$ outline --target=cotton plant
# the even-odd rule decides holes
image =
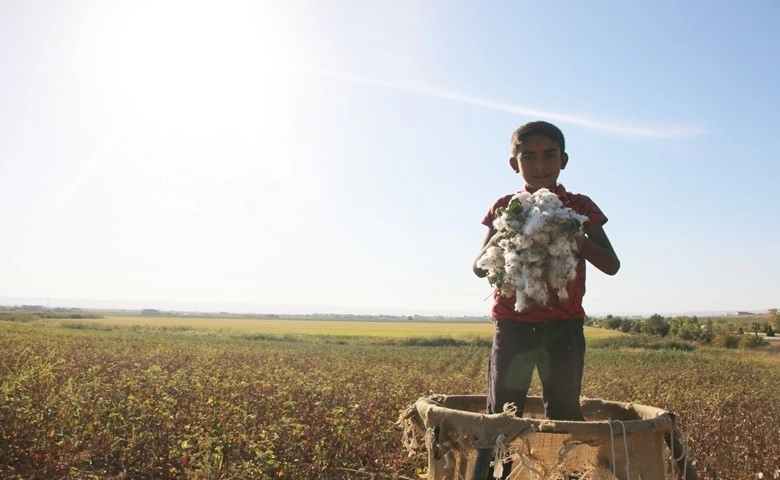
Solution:
[[[506,207],[498,209],[493,225],[496,230],[505,233],[496,246],[490,246],[478,261],[477,266],[488,271],[488,281],[504,296],[516,296],[515,308],[519,311],[536,304],[548,304],[550,291],[562,300],[568,299],[567,283],[576,277],[577,259],[575,255],[578,239],[582,232],[582,226],[588,218],[564,207],[557,195],[546,189],[540,189],[533,193],[523,192],[514,195]]]

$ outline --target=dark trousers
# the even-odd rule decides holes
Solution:
[[[524,323],[512,321],[496,321],[493,344],[489,363],[487,383],[487,413],[502,413],[505,403],[513,402],[517,408],[517,414],[522,416],[534,369],[538,371],[542,386],[542,394],[546,417],[550,419],[584,421],[579,401],[581,391],[585,349],[583,323],[582,319]],[[487,449],[478,451],[473,480],[483,480],[493,470],[488,468],[493,451]],[[511,465],[506,465],[504,479],[508,475]]]

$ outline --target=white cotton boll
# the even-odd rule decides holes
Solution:
[[[517,249],[513,248],[511,249],[505,249],[502,253],[505,263],[510,264],[522,264],[522,250]]]
[[[506,225],[505,229],[510,230],[514,232],[523,232],[524,224],[522,220],[513,218],[508,218],[505,223]]]
[[[532,236],[538,231],[543,228],[545,219],[541,211],[535,206],[531,211],[522,230],[523,234],[527,236]]]
[[[548,292],[546,284],[538,278],[535,282],[527,284],[524,293],[527,298],[525,303],[536,304],[546,304],[548,300]]]
[[[534,238],[530,236],[521,235],[515,238],[517,250],[524,250],[532,247],[535,243]]]
[[[504,278],[511,284],[515,291],[523,291],[526,287],[525,280],[522,273],[516,273],[513,275],[508,275]]]
[[[523,259],[522,258],[521,253],[515,250],[503,251],[503,259],[506,265],[515,265],[519,268],[522,268]]]
[[[550,190],[546,188],[541,188],[532,194],[532,201],[536,203],[538,203],[542,201],[543,197],[549,194]]]
[[[533,264],[526,264],[522,272],[524,281],[526,285],[526,290],[532,286],[537,285],[540,283],[544,284],[544,275],[541,267],[537,265]]]
[[[517,249],[515,243],[516,242],[516,238],[512,236],[507,236],[498,241],[497,245],[501,248],[504,253]]]
[[[560,238],[547,244],[546,248],[549,255],[555,257],[563,255],[571,251],[569,247],[569,243],[563,239]]]
[[[549,212],[562,207],[562,203],[556,194],[546,189],[540,189],[535,196],[535,204],[543,211]]]
[[[558,221],[565,221],[570,218],[574,215],[578,215],[571,211],[562,208],[558,208],[550,211],[550,215],[554,217]]]
[[[517,298],[516,296],[515,308],[517,311],[521,311],[528,307],[532,306],[524,296],[518,296]]]
[[[546,272],[547,276],[547,280],[551,285],[560,278],[567,278],[566,265],[562,258],[555,257],[554,261],[550,261]]]
[[[511,220],[506,217],[507,216],[501,215],[495,218],[493,222],[493,226],[496,231],[498,231],[507,230],[508,224]]]
[[[540,246],[544,246],[556,240],[557,236],[552,232],[546,228],[544,228],[536,233],[533,237],[533,243]]]
[[[515,308],[518,312],[522,312],[525,308],[526,307],[525,302],[522,296],[523,295],[515,295]]]
[[[505,279],[517,287],[525,287],[524,268],[522,264],[514,263],[507,263],[504,268]]]
[[[561,300],[567,300],[568,298],[568,289],[564,286],[556,291],[556,293],[557,297]]]
[[[512,200],[517,200],[521,202],[525,202],[531,199],[532,198],[532,194],[528,192],[524,191],[520,192],[519,192],[512,197]]]
[[[522,292],[518,292],[516,295],[515,308],[517,311],[521,311],[528,307],[532,306],[532,302]]]
[[[478,267],[481,264],[486,266],[493,263],[498,258],[504,259],[504,252],[500,248],[496,247],[488,247],[477,262]]]
[[[566,270],[568,273],[568,280],[572,280],[576,277],[577,259],[573,256],[569,256],[571,257],[566,257]]]
[[[493,245],[487,249],[483,255],[477,262],[477,267],[482,269],[491,271],[498,270],[504,267],[504,253],[502,249]]]
[[[579,223],[584,225],[589,219],[589,217],[585,215],[578,214],[575,212],[571,211],[571,218],[572,218],[576,219]]]
[[[561,290],[566,290],[569,280],[565,274],[560,274],[563,272],[558,272],[556,276],[548,277],[548,283],[550,287],[553,291],[559,292]]]
[[[535,208],[539,210],[537,211],[549,213],[553,210],[552,205],[548,202],[541,201],[537,201],[535,204]]]
[[[527,249],[522,250],[520,256],[525,262],[532,263],[538,263],[543,261],[547,256],[547,249],[542,245],[535,245]]]
[[[550,217],[549,222],[554,225],[554,228],[559,229],[571,222],[570,217],[564,209],[558,209],[547,213]]]

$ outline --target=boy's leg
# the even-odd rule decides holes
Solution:
[[[493,344],[489,363],[487,385],[487,413],[502,413],[505,403],[514,403],[517,408],[517,414],[522,415],[534,368],[535,368],[542,338],[527,324],[510,321],[496,321]],[[478,450],[472,480],[492,479],[492,469],[489,465],[493,457],[492,449]],[[512,463],[505,465],[504,479],[508,477]]]
[[[471,480],[492,480],[492,468],[489,466],[493,456],[493,450],[489,449],[479,449],[476,456]]]
[[[530,325],[512,321],[496,321],[493,344],[490,358],[487,383],[487,413],[502,413],[506,403],[514,403],[517,408],[518,415],[522,415],[533,373],[539,355],[543,347],[543,339]]]
[[[585,341],[582,320],[566,320],[555,326],[550,328],[544,333],[545,341],[545,351],[539,362],[539,373],[543,388],[543,394],[546,416],[551,419],[580,421],[584,420],[580,404],[580,398],[584,365],[585,347]]]

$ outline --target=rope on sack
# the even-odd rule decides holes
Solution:
[[[494,478],[500,479],[503,475],[504,463],[511,455],[511,451],[505,442],[506,436],[502,433],[497,436],[494,451],[494,467],[493,474]]]
[[[520,451],[515,450],[506,444],[507,437],[503,434],[499,434],[496,439],[494,450],[493,469],[493,478],[500,479],[504,475],[504,464],[513,457],[517,457],[519,464],[510,471],[510,474],[516,470],[525,468],[536,478],[540,480],[548,478],[534,466],[534,462],[532,458]],[[531,430],[521,434],[519,438],[525,443],[534,433],[533,428]]]
[[[424,437],[425,442],[426,450],[432,454],[434,458],[439,458],[440,453],[438,450],[438,433],[435,428],[427,428]]]
[[[687,440],[682,431],[675,426],[670,433],[671,440],[670,445],[672,464],[672,479],[677,478],[674,476],[677,462],[681,461],[687,457]],[[675,457],[674,450],[674,446],[675,432],[679,434],[681,451],[679,457]],[[687,461],[683,463],[682,472],[682,477],[687,479],[687,469],[688,463]]]
[[[619,423],[623,430],[623,439],[625,455],[626,473],[626,480],[630,479],[629,452],[628,448],[626,427],[622,420],[615,420],[615,422]],[[614,457],[614,450],[613,455]]]
[[[626,475],[626,480],[630,480],[630,475],[629,454],[627,440],[627,432],[625,424],[620,420],[614,420],[614,422],[619,423],[622,428],[622,433],[625,453]],[[611,465],[612,475],[616,477],[616,457],[613,426],[612,425],[612,421],[606,421],[607,424],[610,430],[610,436],[611,454],[612,458]]]
[[[454,469],[455,466],[453,452],[450,446],[450,442],[448,441],[440,444],[445,451],[444,457],[445,461],[444,469],[449,470]]]
[[[672,479],[677,478],[675,477],[676,469],[676,463],[674,455],[674,431],[675,429],[673,428],[670,434],[670,443],[669,445],[670,449],[671,467]]]

